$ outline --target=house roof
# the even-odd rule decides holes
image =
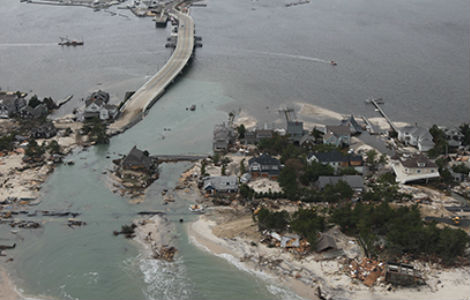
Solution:
[[[327,132],[327,133],[331,133],[335,136],[338,137],[345,136],[349,136],[350,134],[350,130],[348,126],[342,125],[338,125],[336,126],[326,126]]]
[[[341,125],[345,125],[350,127],[350,131],[359,133],[363,131],[363,129],[358,123],[352,114],[351,116],[347,118],[343,120],[342,119]]]
[[[302,145],[307,142],[315,142],[315,137],[311,136],[313,135],[307,134],[303,136],[302,137],[299,142],[300,145]]]
[[[320,252],[331,249],[337,249],[337,245],[334,239],[331,235],[322,233],[319,239],[317,240],[316,247],[316,251],[319,252]]]
[[[144,167],[146,169],[150,169],[153,163],[151,158],[148,155],[148,153],[140,150],[135,146],[134,146],[129,153],[124,159],[123,162],[123,166],[127,167],[140,166]]]
[[[421,154],[404,154],[402,155],[395,155],[395,156],[391,158],[397,160],[405,167],[412,168],[424,168],[422,167],[431,168],[437,168],[437,165],[426,157],[425,155]]]
[[[104,105],[104,104],[108,103],[110,97],[108,93],[101,90],[99,90],[97,91],[92,93],[86,100],[86,106],[87,106],[94,102],[95,103],[100,106]]]
[[[362,176],[358,175],[345,175],[343,176],[319,176],[319,177],[315,185],[321,189],[322,189],[328,184],[332,185],[336,184],[340,181],[343,181],[347,183],[351,188],[356,189],[362,189],[364,185],[364,181]]]
[[[303,122],[297,121],[288,121],[287,124],[287,133],[293,135],[300,136],[298,135],[303,135]]]
[[[203,187],[204,189],[213,188],[216,190],[234,190],[238,189],[238,180],[237,176],[212,176],[205,179]]]
[[[249,161],[249,165],[253,164],[254,163],[258,163],[261,165],[280,165],[280,161],[277,159],[272,157],[268,154],[265,153],[261,155],[260,156],[251,158]]]

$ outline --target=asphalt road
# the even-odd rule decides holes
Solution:
[[[194,23],[189,14],[178,11],[175,7],[179,3],[178,1],[168,12],[179,21],[177,45],[172,55],[165,65],[148,81],[142,87],[138,89],[121,110],[120,117],[114,123],[109,126],[109,130],[111,134],[123,131],[142,119],[143,115],[164,92],[166,88],[178,75],[183,69],[191,57],[194,46]]]

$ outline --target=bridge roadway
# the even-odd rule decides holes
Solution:
[[[175,4],[174,2],[169,10],[170,15],[178,20],[178,35],[176,47],[167,63],[149,80],[141,87],[137,90],[121,109],[119,118],[109,126],[108,133],[112,135],[122,132],[131,127],[143,118],[148,109],[152,106],[165,91],[165,90],[174,80],[178,76],[189,61],[193,53],[194,47],[194,20],[189,16],[189,12],[178,11],[177,6],[181,4],[183,10],[187,10],[184,1],[177,1]]]

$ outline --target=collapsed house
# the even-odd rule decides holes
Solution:
[[[385,271],[385,280],[390,283],[394,285],[409,286],[420,285],[424,285],[425,283],[419,272],[411,265],[398,263],[393,263],[389,262],[386,266]]]
[[[424,155],[422,154],[411,154],[405,153],[401,155],[397,154],[391,158],[392,166],[396,176],[396,182],[404,184],[410,182],[420,180],[426,180],[440,177],[440,174],[438,170],[438,166]]]

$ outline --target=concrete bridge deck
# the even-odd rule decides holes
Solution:
[[[148,109],[162,96],[166,89],[182,71],[192,56],[194,49],[194,22],[187,11],[187,1],[177,1],[171,4],[168,10],[170,15],[178,20],[178,35],[176,48],[167,62],[156,74],[134,93],[134,94],[125,104],[121,109],[119,118],[114,123],[109,126],[108,133],[112,135],[122,132],[131,127],[143,118]],[[178,5],[183,11],[178,10]]]

